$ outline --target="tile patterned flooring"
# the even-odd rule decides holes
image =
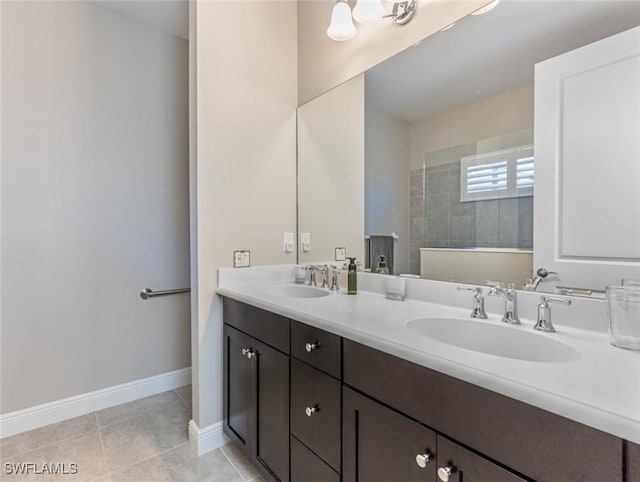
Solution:
[[[185,386],[177,389],[6,438],[0,441],[0,481],[38,482],[63,480],[73,482],[181,482],[202,481],[225,482],[264,482],[244,456],[231,444],[199,457],[192,452],[188,443],[188,423],[191,417],[191,386]],[[43,463],[77,464],[77,473],[73,475],[30,474],[26,475],[7,474],[7,464],[12,467],[14,463],[36,463],[41,470]]]

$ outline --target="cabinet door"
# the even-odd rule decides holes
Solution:
[[[252,409],[252,363],[243,350],[248,350],[252,348],[252,338],[224,324],[223,334],[224,338],[224,401],[223,405],[224,415],[224,433],[244,452],[247,457],[251,456],[250,449]]]
[[[404,416],[346,387],[343,390],[343,482],[388,482],[392,481],[413,482],[436,481],[436,436],[434,432]]]
[[[437,436],[437,451],[438,479],[442,481],[455,482],[525,482],[525,480],[517,476],[482,457],[471,452],[441,436]]]
[[[253,345],[257,356],[253,357],[255,375],[254,392],[255,422],[255,434],[253,438],[252,457],[261,473],[267,480],[271,480],[270,475],[283,482],[287,482],[289,478],[289,356],[282,353],[264,344],[254,340]],[[267,473],[260,468],[266,468]]]

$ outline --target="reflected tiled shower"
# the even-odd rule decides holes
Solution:
[[[466,202],[460,202],[460,159],[466,156],[532,143],[533,130],[526,130],[426,154],[424,168],[410,171],[410,272],[420,274],[420,248],[459,248],[482,247],[532,249],[533,243],[533,196]]]

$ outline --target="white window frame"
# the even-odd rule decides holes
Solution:
[[[533,196],[533,182],[523,187],[517,187],[518,175],[518,161],[533,160],[534,155],[533,144],[484,153],[460,158],[460,201],[463,202]],[[468,177],[470,168],[476,168],[482,166],[488,166],[499,163],[506,164],[504,172],[494,171],[491,176],[487,176],[487,184],[485,189],[468,192]]]

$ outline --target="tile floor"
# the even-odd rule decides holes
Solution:
[[[97,481],[104,482],[171,482],[211,481],[218,482],[263,482],[253,467],[231,444],[199,457],[192,452],[188,443],[188,423],[191,417],[191,386],[177,389],[3,439],[0,446],[0,481],[31,481],[38,482],[63,480],[73,482]],[[77,473],[73,475],[25,475],[7,474],[7,468],[20,463],[36,463],[41,469],[43,463],[77,464]]]

